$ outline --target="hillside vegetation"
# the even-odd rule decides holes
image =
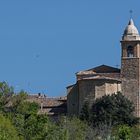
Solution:
[[[16,93],[14,92],[14,88],[9,86],[7,83],[1,81],[0,86],[0,140],[136,140],[140,139],[140,135],[139,120],[133,114],[134,108],[133,104],[120,93],[106,96],[96,100],[91,106],[87,101],[84,105],[82,109],[80,117],[70,116],[72,117],[64,116],[60,116],[57,121],[53,121],[45,114],[37,114],[40,107],[37,103],[27,101],[27,93],[23,91]]]

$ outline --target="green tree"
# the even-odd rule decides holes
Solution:
[[[27,99],[27,93],[23,91],[20,91],[18,94],[14,93],[14,91],[12,87],[9,87],[7,83],[6,82],[2,82],[1,84],[0,82],[0,109],[1,113],[5,115],[11,121],[15,128],[14,128],[13,130],[11,126],[11,131],[15,132],[14,131],[14,129],[16,129],[18,135],[22,137],[26,140],[41,140],[45,139],[45,138],[47,131],[48,116],[45,114],[38,114],[39,105],[37,103],[33,102],[29,102]],[[9,136],[10,135],[6,136],[6,134],[7,133],[2,133],[0,137],[7,136],[5,138],[8,140]],[[14,138],[10,137],[10,140],[14,140]],[[4,128],[3,131],[1,128],[0,132],[3,132]],[[9,133],[11,132],[8,129]],[[2,138],[0,139],[1,140],[2,140]],[[16,140],[18,140],[17,138]]]
[[[113,134],[112,138],[114,138],[116,140],[131,140],[132,138],[132,132],[131,127],[130,127],[126,125],[120,125],[114,128],[116,129],[113,130]]]
[[[48,116],[43,114],[41,115],[35,114],[33,114],[29,116],[28,119],[25,120],[24,130],[25,134],[24,132],[24,138],[27,140],[41,140],[45,139],[45,135],[47,130],[48,125],[47,127],[49,121],[48,118]]]
[[[80,114],[80,119],[83,120],[89,121],[90,119],[90,110],[89,103],[90,102],[86,101],[83,106]]]
[[[46,140],[86,140],[84,139],[89,140],[94,139],[96,135],[95,134],[92,128],[88,126],[88,125],[85,121],[81,121],[79,118],[73,117],[71,118],[63,117],[58,123],[50,122],[48,124],[46,136]]]
[[[93,126],[97,126],[101,124],[114,125],[121,124],[125,124],[132,125],[138,123],[138,118],[137,118],[133,115],[134,107],[133,103],[130,101],[120,93],[116,93],[118,94],[106,95],[101,98],[96,99],[92,106],[91,110],[89,114],[90,114],[89,120],[87,121],[92,122]],[[86,114],[82,114],[82,116],[86,116]],[[85,110],[84,112],[86,112]],[[82,111],[81,113],[83,113]]]
[[[6,119],[3,115],[0,114],[0,140],[22,140],[22,137],[19,137],[17,132],[16,131],[14,127],[10,121],[11,120]]]
[[[140,126],[139,125],[135,125],[137,126],[134,126],[131,128],[132,132],[132,140],[140,140]]]
[[[16,113],[25,115],[26,116],[27,115],[28,116],[32,114],[37,114],[39,107],[39,105],[35,102],[23,101],[25,102],[22,102],[18,105],[16,109]]]
[[[38,104],[34,102],[23,101],[19,103],[14,110],[15,110],[11,115],[11,117],[10,117],[12,121],[20,135],[22,135],[26,140],[31,139],[31,137],[38,136],[38,138],[41,131],[44,132],[45,130],[44,131],[45,122],[47,122],[47,120],[48,120],[46,115],[41,115],[37,114],[39,107],[39,105]],[[44,122],[44,126],[43,124]]]
[[[85,121],[81,121],[79,118],[73,117],[71,118],[66,118],[60,123],[62,124],[61,127],[66,130],[67,134],[67,139],[70,140],[85,140],[87,137],[87,132],[88,132],[90,128],[86,122]]]
[[[8,107],[11,100],[14,94],[14,90],[12,86],[11,88],[6,82],[0,82],[0,111],[3,112],[7,111],[7,107]]]
[[[63,124],[59,123],[60,124],[49,121],[47,125],[47,128],[45,136],[45,140],[70,140],[68,138],[68,134],[67,129],[63,127]]]
[[[18,94],[14,94],[12,100],[11,99],[12,104],[11,104],[13,111],[18,111],[16,110],[17,108],[17,107],[27,100],[27,97],[28,95],[25,91],[21,90]]]

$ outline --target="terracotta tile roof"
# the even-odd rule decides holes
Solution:
[[[65,97],[52,98],[48,98],[43,96],[33,95],[29,95],[27,100],[33,102],[33,101],[38,103],[40,106],[39,114],[40,113],[47,113],[49,115],[57,115],[66,114],[67,110],[67,105],[66,101],[67,103],[67,98]]]
[[[76,75],[77,77],[77,81],[82,80],[94,79],[92,80],[100,79],[105,79],[112,80],[110,79],[114,80],[121,81],[120,76],[120,69],[112,67],[106,65],[102,65],[88,70],[78,72]]]
[[[107,80],[111,79],[114,80],[112,79],[116,80],[121,81],[120,74],[121,73],[100,73],[98,74],[89,74],[77,75],[77,81],[87,79],[95,79],[93,80],[100,79],[109,79]]]
[[[99,66],[98,66],[94,68],[82,71],[78,72],[77,75],[87,74],[91,74],[104,73],[120,73],[120,69],[113,67],[105,65],[101,65]]]
[[[117,78],[114,78],[102,76],[98,76],[94,77],[86,77],[78,80],[111,80],[121,82],[121,80]]]

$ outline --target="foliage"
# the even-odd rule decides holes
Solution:
[[[48,124],[48,127],[46,135],[46,140],[83,140],[87,139],[85,140],[90,140],[94,138],[95,138],[95,134],[92,128],[88,126],[86,122],[82,121],[79,119],[75,117],[71,118],[66,118],[66,117],[62,119],[61,120],[61,121],[56,124],[57,123],[52,123],[52,122]]]
[[[15,110],[12,115],[13,117],[11,119],[14,125],[19,133],[19,135],[21,135],[26,139],[33,140],[31,139],[35,140],[35,138],[36,136],[36,139],[40,139],[41,136],[42,138],[42,132],[46,131],[45,130],[45,124],[48,120],[47,116],[45,115],[39,115],[37,114],[39,107],[39,105],[38,104],[34,102],[30,102],[22,100],[19,104],[15,106]]]
[[[66,128],[68,133],[68,136],[69,140],[74,140],[72,139],[79,140],[85,140],[86,134],[86,130],[87,126],[86,123],[82,122],[82,121],[75,117],[76,118],[72,118],[66,119],[66,120],[64,128]]]
[[[83,120],[89,121],[90,119],[90,110],[89,103],[90,102],[86,101],[83,106],[80,114],[80,119]]]
[[[19,139],[18,134],[15,129],[13,125],[11,124],[10,120],[6,119],[3,115],[0,114],[0,140],[22,140],[22,137],[20,137]]]
[[[135,125],[137,126],[134,126],[131,128],[132,132],[132,140],[140,140],[140,126],[139,125]]]
[[[47,126],[48,126],[47,129],[45,137],[46,140],[68,140],[68,136],[67,129],[63,128],[60,124],[56,124],[52,122],[49,122]]]
[[[18,94],[14,93],[14,91],[12,87],[9,87],[7,83],[6,82],[2,82],[1,84],[0,82],[0,109],[1,113],[5,115],[8,119],[9,118],[17,131],[19,136],[21,136],[25,139],[28,140],[43,139],[43,136],[46,132],[46,124],[48,121],[48,117],[45,115],[41,115],[37,114],[39,107],[39,106],[37,103],[33,102],[29,102],[27,99],[27,93],[23,91],[20,91]]]
[[[23,138],[25,134],[24,129],[25,122],[24,117],[25,116],[21,114],[17,114],[13,115],[13,114],[10,116],[8,116],[12,122],[16,129],[18,133],[18,135],[23,136]]]
[[[132,132],[131,127],[130,127],[126,125],[119,125],[118,127],[117,125],[117,129],[116,127],[114,131],[113,134],[114,132],[113,136],[115,139],[116,140],[131,140],[132,138]]]
[[[22,90],[17,94],[14,94],[12,100],[11,99],[12,104],[12,108],[15,109],[22,103],[27,99],[27,93]]]
[[[138,126],[131,127],[124,125],[120,125],[112,129],[112,125],[123,124],[133,125],[133,124],[137,123],[137,119],[133,116],[133,112],[134,108],[133,104],[120,93],[106,96],[96,100],[90,109],[89,102],[85,102],[85,103],[81,112],[80,119],[76,117],[63,117],[55,122],[50,120],[46,114],[38,114],[39,105],[34,102],[29,102],[27,99],[27,93],[21,90],[18,94],[14,93],[14,89],[8,86],[8,84],[3,81],[0,85],[0,140],[23,140],[21,139],[28,140],[80,140],[103,139],[107,139],[111,138],[110,136],[116,140],[122,139],[128,140],[131,138],[136,140],[140,138],[140,130]]]
[[[42,140],[45,136],[47,128],[48,119],[47,115],[41,115],[33,114],[29,116],[28,119],[25,120],[24,131],[25,133],[24,138],[27,140]]]
[[[9,87],[9,85],[5,82],[0,82],[0,111],[5,111],[6,109],[6,108],[11,100],[13,96],[14,92],[14,91],[13,87]]]
[[[70,140],[85,140],[85,139],[89,140],[94,138],[96,134],[97,133],[94,133],[93,129],[88,125],[86,121],[81,121],[79,118],[75,117],[67,118],[69,117],[65,118],[64,119],[61,123],[62,126],[61,127],[66,130],[67,134],[67,139]]]
[[[28,115],[26,116],[33,114],[37,114],[38,108],[39,110],[39,105],[37,103],[33,102],[23,101],[25,102],[22,102],[18,105],[16,109],[16,113],[23,114],[24,115]]]
[[[95,126],[97,126],[101,124],[113,125],[124,124],[132,125],[138,123],[138,119],[135,117],[134,117],[133,113],[134,109],[134,105],[126,98],[120,93],[116,93],[118,94],[106,95],[101,98],[97,99],[96,100],[93,104],[90,113],[89,112],[90,116],[88,122],[93,122],[91,123]],[[82,114],[82,116],[85,116],[87,114]]]

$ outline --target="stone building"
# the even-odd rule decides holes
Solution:
[[[77,115],[79,114],[84,103],[84,102],[88,100],[90,104],[91,103],[97,98],[99,98],[103,96],[104,95],[115,93],[122,90],[121,89],[120,70],[120,69],[104,65],[103,65],[87,70],[78,72],[76,75],[77,79],[77,83],[68,87],[67,88],[68,93],[67,98],[67,110],[69,115],[73,115],[73,114]]]
[[[116,93],[120,91],[129,99],[134,103],[135,107],[135,116],[140,117],[140,64],[140,36],[138,31],[134,24],[133,20],[131,18],[127,26],[124,31],[121,41],[121,48],[122,52],[121,59],[121,69],[116,68],[105,65],[103,65],[87,70],[76,73],[76,84],[67,87],[67,109],[68,115],[79,115],[79,114],[84,103],[84,102],[88,100],[90,104],[91,103],[97,98],[99,98],[105,95]]]
[[[46,114],[52,118],[54,118],[54,119],[59,117],[60,116],[65,116],[67,112],[67,99],[64,95],[64,97],[58,97],[52,98],[46,97],[46,96],[39,93],[39,94],[32,95],[28,95],[27,101],[34,102],[38,103],[40,107],[39,111],[37,112],[40,114]]]

